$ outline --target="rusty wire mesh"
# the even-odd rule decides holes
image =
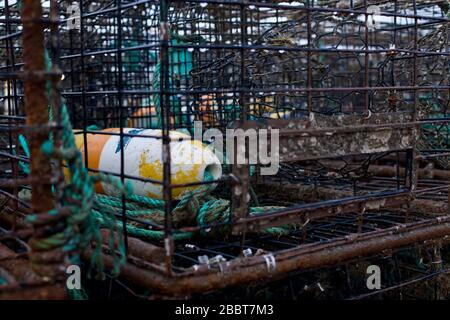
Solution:
[[[44,1],[44,16],[49,15],[49,3],[58,3],[61,15],[58,25],[59,42],[52,58],[62,70],[61,95],[67,104],[72,124],[82,139],[103,129],[120,128],[117,134],[121,141],[138,136],[122,131],[128,127],[161,129],[166,145],[169,130],[183,130],[192,133],[195,121],[202,121],[205,128],[281,129],[285,134],[280,141],[281,164],[277,175],[266,177],[257,174],[259,168],[224,164],[224,174],[210,196],[231,202],[228,209],[232,218],[198,225],[194,215],[180,223],[171,211],[179,204],[171,196],[171,190],[182,187],[171,183],[166,171],[161,180],[166,205],[157,218],[127,216],[127,199],[121,199],[121,209],[114,213],[128,225],[124,230],[128,243],[128,264],[123,273],[123,277],[167,294],[205,291],[299,269],[313,269],[401,247],[411,247],[426,240],[436,240],[437,247],[449,229],[447,182],[449,153],[448,115],[450,83],[448,2],[440,0],[392,1],[172,1],[82,1],[80,28],[69,28],[71,1]],[[26,120],[23,81],[19,75],[23,67],[22,25],[17,3],[2,1],[0,7],[5,23],[0,26],[1,145],[2,204],[0,238],[4,234],[15,239],[29,239],[16,233],[16,229],[29,230],[21,221],[31,210],[31,182],[23,180],[30,176],[26,168],[29,158],[21,146],[19,135]],[[160,239],[127,235],[131,227],[164,232]],[[125,181],[152,181],[125,174],[126,154],[117,172],[107,172]],[[280,209],[256,217],[249,214],[250,207],[271,206]],[[264,229],[293,226],[287,235],[264,234]],[[93,174],[100,170],[89,165],[90,147],[84,144],[82,152],[87,166]],[[314,254],[335,249],[336,258],[330,261]],[[191,239],[172,242],[182,232],[195,234]],[[50,32],[46,28],[46,47],[51,48]],[[307,257],[311,265],[303,264]],[[375,7],[381,11],[371,14]],[[23,249],[13,246],[21,254]]]

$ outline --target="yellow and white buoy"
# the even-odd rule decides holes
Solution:
[[[189,135],[172,130],[169,135],[171,140],[170,144],[171,164],[171,184],[184,184],[200,182],[210,179],[221,179],[222,169],[219,159],[210,148],[198,141],[192,140]],[[163,182],[162,138],[151,138],[147,136],[162,137],[162,130],[146,129],[124,128],[123,132],[132,136],[123,136],[124,164],[124,175],[150,179]],[[121,149],[120,136],[106,133],[120,133],[120,128],[103,129],[99,134],[87,134],[88,167],[91,169],[119,174],[121,170]],[[163,188],[161,184],[131,179],[126,179],[132,186],[135,194],[162,200],[163,194]],[[112,195],[116,193],[115,188],[103,183],[97,183],[96,192]],[[198,186],[172,188],[172,197],[178,200],[185,190],[195,190]],[[77,147],[83,154],[83,160],[85,151],[83,134],[75,134]],[[211,188],[216,187],[211,184]]]

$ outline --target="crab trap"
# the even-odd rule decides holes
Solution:
[[[449,73],[450,3],[446,0],[225,1],[215,0],[166,1],[126,0],[66,1],[4,0],[0,2],[0,122],[0,201],[0,297],[52,297],[77,296],[76,290],[64,290],[67,266],[80,265],[84,274],[103,280],[106,276],[125,287],[143,288],[158,296],[188,296],[242,285],[286,281],[304,289],[312,283],[323,293],[324,274],[342,273],[345,284],[333,298],[369,297],[375,294],[349,277],[357,271],[348,264],[369,265],[368,260],[390,266],[391,276],[378,295],[437,278],[441,286],[438,297],[445,293],[447,239],[450,234],[449,187]],[[13,265],[23,266],[20,272]]]

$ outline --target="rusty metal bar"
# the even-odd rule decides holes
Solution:
[[[170,137],[171,111],[170,78],[170,56],[169,58],[170,29],[168,19],[169,1],[163,0],[160,4],[159,12],[160,16],[160,50],[159,54],[161,63],[159,96],[161,115],[161,122],[163,142],[162,146],[163,172],[163,198],[165,203],[164,208],[165,217],[164,222],[166,261],[167,272],[172,273],[172,256],[174,246],[172,232],[172,203],[171,170],[171,154]]]
[[[55,207],[51,181],[43,179],[52,175],[50,159],[42,153],[41,147],[49,137],[49,133],[44,130],[49,121],[49,112],[50,102],[47,98],[47,93],[49,93],[55,112],[54,116],[59,120],[59,112],[60,102],[58,90],[58,70],[55,66],[50,74],[46,74],[44,25],[42,19],[43,9],[40,1],[24,0],[22,4],[22,12],[21,16],[23,23],[23,54],[25,66],[24,93],[25,99],[26,124],[30,126],[36,126],[39,130],[27,135],[30,152],[30,177],[40,177],[40,180],[31,179],[31,200],[33,213],[43,216],[48,223],[43,225],[36,225],[33,236],[29,239],[28,243],[31,249],[29,260],[30,265],[36,274],[57,281],[65,276],[64,270],[66,254],[60,246],[49,251],[41,249],[37,244],[49,237],[54,233],[61,232],[65,221],[62,221],[68,213],[61,211],[61,215],[53,216],[46,216],[46,213]],[[53,20],[50,24],[52,35],[52,49],[56,50],[55,43],[55,19],[58,13],[53,0],[50,13]],[[60,134],[55,134],[52,141],[57,145],[59,144]],[[47,92],[47,83],[52,85],[51,91]]]
[[[30,0],[24,0],[22,12],[23,28],[23,53],[26,72],[42,72],[45,70],[44,54],[44,27],[40,20],[42,16],[42,7],[40,1]],[[24,81],[25,104],[26,112],[26,121],[27,125],[45,125],[49,122],[48,113],[48,103],[46,95],[46,80],[43,78],[30,78]],[[49,160],[41,151],[41,145],[49,138],[47,133],[40,131],[28,134],[28,138],[30,149],[30,171],[32,176],[42,177],[51,175],[51,169]],[[34,212],[39,213],[45,212],[53,208],[52,192],[50,184],[43,180],[32,182],[32,204]]]
[[[207,269],[184,275],[169,277],[159,273],[142,269],[130,264],[123,267],[121,275],[137,284],[152,288],[158,292],[169,295],[183,295],[223,288],[229,286],[247,283],[269,277],[273,277],[294,271],[305,270],[337,264],[363,256],[368,256],[382,252],[387,249],[392,250],[435,239],[439,239],[450,235],[450,221],[442,219],[446,222],[437,222],[425,224],[419,227],[400,230],[396,228],[374,233],[366,236],[350,238],[345,241],[335,241],[330,244],[300,247],[272,254],[276,262],[275,270],[267,266],[265,256],[257,256],[245,259],[239,258],[228,262],[220,269]],[[113,260],[109,257],[105,257],[106,264],[111,268]]]

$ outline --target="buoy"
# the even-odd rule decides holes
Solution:
[[[220,160],[211,149],[199,141],[192,140],[189,135],[172,130],[169,135],[171,141],[170,145],[171,161],[171,184],[184,184],[200,182],[210,179],[220,179],[222,172]],[[156,129],[123,128],[124,134],[132,134],[137,136],[124,136],[123,140],[124,158],[124,175],[150,179],[163,182],[162,139],[145,137],[146,136],[161,137],[163,131]],[[87,134],[88,167],[91,169],[120,174],[121,170],[121,150],[120,137],[116,135],[109,135],[103,133],[120,133],[120,128],[102,129],[99,134]],[[163,199],[163,188],[161,184],[130,179],[124,179],[131,183],[135,194],[158,199]],[[116,195],[115,188],[103,183],[99,183],[95,186],[97,192],[109,195]],[[200,186],[192,186],[172,188],[172,197],[177,200],[187,190],[195,190]],[[77,147],[83,154],[83,160],[85,151],[83,134],[75,130]],[[216,185],[210,184],[212,190]]]

